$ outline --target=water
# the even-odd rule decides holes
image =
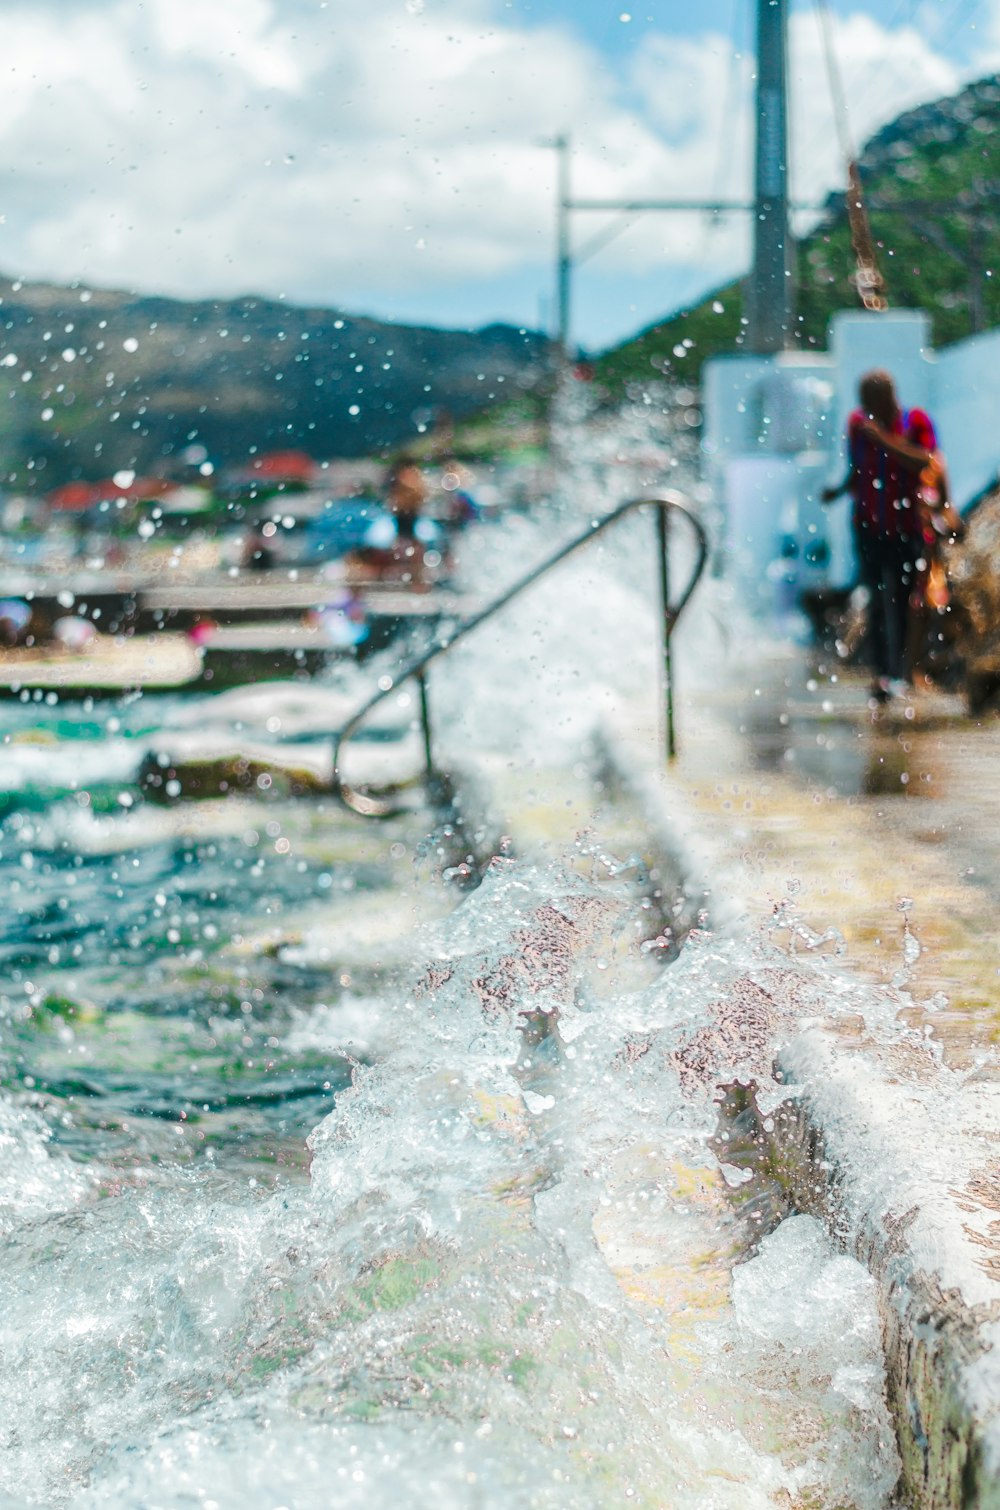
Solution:
[[[6,704],[5,816],[0,827],[0,876],[8,903],[0,930],[4,1034],[3,1085],[30,1100],[50,1127],[52,1140],[78,1157],[137,1163],[212,1151],[255,1163],[301,1159],[301,1141],[349,1078],[348,1061],[291,1048],[289,1035],[300,1015],[329,997],[351,995],[329,968],[285,964],[277,944],[329,911],[330,898],[405,896],[400,874],[406,850],[395,831],[343,832],[323,804],[217,802],[167,809],[146,803],[136,779],[143,751],[160,726],[184,722],[189,706],[152,697],[106,716],[71,705],[43,711]],[[360,961],[350,987],[365,989],[373,968]]]
[[[666,969],[648,938],[651,901],[641,868],[587,832],[545,856],[498,854],[473,892],[450,882],[455,836],[425,841],[427,814],[368,826],[319,801],[231,801],[166,808],[146,802],[135,778],[144,749],[191,719],[178,700],[149,698],[114,709],[5,704],[0,877],[5,896],[0,1011],[0,1224],[4,1302],[0,1318],[0,1505],[93,1507],[420,1505],[468,1507],[877,1507],[889,1505],[898,1466],[884,1403],[878,1315],[871,1281],[810,1216],[792,1215],[719,1139],[715,1085],[763,1073],[728,1028],[725,1005],[797,968],[762,939],[723,944],[697,931]],[[636,574],[646,546],[635,530],[515,615],[493,649],[489,679],[473,656],[432,686],[446,741],[531,788],[545,764],[588,771],[586,732],[602,699],[642,690],[655,667]],[[480,568],[492,581],[556,542],[525,523],[483,540]],[[610,636],[582,606],[596,593],[618,627]]]
[[[698,942],[642,989],[621,996],[609,976],[635,975],[634,951],[622,947],[629,902],[605,883],[500,863],[446,925],[429,930],[417,978],[383,998],[383,1042],[327,1115],[307,1104],[309,1183],[278,1170],[262,1181],[218,1144],[128,1157],[112,1135],[101,1157],[75,1135],[44,1140],[42,1115],[8,1092],[7,1157],[30,1176],[5,1194],[4,1486],[16,1503],[135,1504],[326,1504],[333,1481],[339,1503],[422,1503],[430,1491],[452,1505],[773,1504],[780,1489],[836,1503],[864,1451],[871,1485],[857,1504],[880,1504],[893,1476],[892,1436],[878,1410],[878,1325],[869,1278],[803,1216],[779,1227],[729,1282],[749,1239],[727,1201],[707,1144],[716,1123],[709,1087],[686,1095],[668,1063],[736,962]],[[343,1061],[343,1034],[330,1012],[284,1030],[284,1054]],[[547,1012],[551,1031],[525,1035],[520,1018]],[[298,1106],[275,1140],[305,1128]],[[169,1130],[189,1145],[199,1120]]]

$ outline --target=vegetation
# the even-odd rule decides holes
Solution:
[[[994,76],[971,85],[956,96],[907,112],[876,135],[861,154],[860,173],[891,307],[928,309],[936,345],[943,345],[1000,322],[1000,77]],[[597,378],[612,392],[656,372],[695,381],[706,358],[740,349],[743,284],[733,283],[657,324],[597,360]],[[797,248],[797,338],[802,347],[824,345],[829,318],[839,309],[859,306],[852,280],[854,262],[843,196],[831,196],[826,213]]]
[[[397,325],[323,308],[306,308],[257,297],[193,302],[77,287],[67,289],[0,279],[0,369],[6,377],[0,408],[0,485],[45,492],[68,480],[102,480],[119,471],[175,475],[207,459],[217,466],[248,463],[256,453],[299,450],[317,459],[376,455],[411,441],[442,419],[483,412],[538,381],[548,344],[536,333],[501,325],[462,331]]]

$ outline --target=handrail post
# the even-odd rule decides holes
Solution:
[[[667,759],[673,761],[677,755],[674,710],[674,687],[672,669],[672,635],[674,615],[671,608],[670,595],[670,525],[668,508],[661,503],[656,510],[656,517],[663,640],[663,657],[665,712],[665,738]]]
[[[415,678],[418,683],[425,767],[428,779],[432,781],[434,774],[428,693],[426,671],[422,666],[415,674]]]
[[[677,493],[668,492],[662,497],[639,497],[628,500],[597,520],[583,533],[563,545],[478,612],[454,626],[443,639],[397,670],[394,676],[380,679],[379,690],[349,717],[333,737],[333,766],[332,789],[342,804],[363,816],[389,817],[400,810],[386,796],[358,791],[341,777],[341,759],[344,748],[362,722],[375,707],[412,677],[418,682],[425,766],[430,784],[435,781],[426,668],[565,559],[635,509],[655,507],[657,516],[659,571],[662,601],[666,739],[667,755],[672,761],[676,756],[671,638],[674,628],[701,577],[709,555],[709,541],[703,526]],[[672,511],[683,516],[695,534],[696,558],[689,576],[675,603],[670,602],[670,532],[667,515]]]

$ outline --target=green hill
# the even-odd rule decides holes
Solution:
[[[0,390],[0,484],[44,491],[69,479],[101,479],[122,468],[147,473],[169,472],[189,444],[200,444],[217,463],[245,463],[254,451],[302,449],[317,459],[369,455],[409,442],[440,417],[480,412],[537,383],[543,373],[548,341],[535,333],[495,324],[479,330],[444,330],[391,323],[328,308],[306,308],[262,297],[191,301],[80,287],[67,288],[0,277],[0,366],[6,379]]]
[[[858,163],[891,308],[924,308],[931,314],[935,343],[940,346],[1000,323],[1000,75],[972,84],[959,94],[907,112],[881,130],[866,146]],[[737,281],[641,332],[638,336],[597,359],[597,379],[612,392],[656,372],[696,381],[704,359],[740,349],[743,285]],[[798,298],[797,339],[802,346],[824,345],[828,321],[836,310],[860,306],[851,280],[854,265],[843,195],[831,196],[821,220],[797,247]]]

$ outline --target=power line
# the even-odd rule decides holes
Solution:
[[[726,84],[723,105],[723,122],[735,119],[737,88],[749,33],[747,21],[749,12],[741,0],[733,0],[729,31],[732,41],[729,55]],[[709,199],[718,200],[723,197],[723,182],[732,159],[731,142],[724,131],[718,133],[718,152]],[[706,229],[713,229],[718,223],[714,217],[706,219]],[[745,24],[741,29],[741,19]]]
[[[831,99],[831,114],[834,130],[845,162],[850,160],[853,144],[846,124],[850,118],[847,102],[847,92],[843,79],[843,73],[836,61],[836,49],[831,12],[823,10],[817,0],[815,8],[820,43]],[[882,58],[877,58],[859,69],[855,67],[852,71],[852,93],[855,98],[855,105],[866,102],[874,84],[882,78]],[[814,123],[806,149],[798,154],[799,160],[807,162],[826,144],[830,128],[824,119]],[[848,138],[845,144],[845,131]]]
[[[817,14],[836,130],[838,135],[842,156],[846,162],[854,161],[855,154],[850,134],[848,112],[842,78],[837,58],[830,11],[826,0],[814,0]]]
[[[855,262],[854,282],[865,309],[882,311],[888,307],[885,282],[879,267],[876,248],[864,202],[859,169],[851,137],[846,100],[837,59],[828,0],[815,0],[820,27],[835,123],[847,171],[846,207]]]

